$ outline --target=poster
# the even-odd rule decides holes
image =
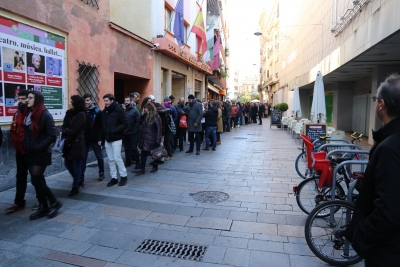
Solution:
[[[65,114],[66,106],[64,99],[66,94],[65,75],[65,38],[0,16],[0,122],[11,122],[13,116],[17,110],[18,104],[18,92],[24,89],[41,92],[44,96],[46,107],[55,119],[63,119]]]

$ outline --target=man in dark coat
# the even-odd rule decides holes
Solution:
[[[124,101],[125,109],[125,114],[127,118],[128,126],[124,131],[123,140],[122,138],[125,152],[125,167],[128,167],[132,165],[132,153],[134,156],[134,160],[136,165],[136,169],[140,169],[140,163],[138,147],[138,143],[139,121],[140,115],[138,111],[134,105],[132,100],[130,96],[126,96]]]
[[[231,128],[231,121],[232,111],[232,107],[229,101],[226,101],[225,105],[224,103],[223,114],[223,121],[224,125],[223,127],[226,132],[230,132]]]
[[[258,108],[257,112],[259,120],[259,121],[258,125],[262,125],[262,121],[263,113],[265,112],[265,108],[263,104],[259,103],[261,104],[258,104]]]
[[[347,239],[351,242],[354,249],[361,257],[365,259],[365,267],[382,266],[398,266],[400,262],[400,208],[399,210],[400,196],[398,190],[400,187],[400,179],[399,179],[400,167],[400,76],[396,74],[388,77],[378,88],[376,96],[371,98],[374,102],[376,115],[383,125],[378,131],[372,132],[375,143],[370,152],[370,159],[366,168],[360,193],[357,199],[352,220],[347,228],[345,235]]]
[[[194,148],[194,143],[196,140],[196,155],[200,155],[200,147],[201,143],[200,139],[201,131],[202,133],[201,121],[203,117],[203,107],[201,103],[197,101],[193,95],[189,95],[188,98],[189,104],[187,107],[187,115],[188,133],[188,137],[190,145],[189,150],[186,151],[186,153],[192,153]]]
[[[102,140],[102,114],[100,109],[94,104],[94,100],[91,94],[86,94],[82,97],[85,99],[86,113],[86,123],[84,131],[85,143],[84,155],[85,157],[81,165],[81,179],[83,182],[86,168],[87,161],[89,149],[92,148],[95,155],[98,163],[99,173],[99,181],[104,180],[104,162],[103,155],[101,150]]]
[[[216,137],[217,127],[218,109],[214,101],[210,101],[209,105],[211,106],[204,112],[203,116],[205,119],[206,131],[205,135],[206,143],[206,147],[202,150],[209,151],[210,149],[209,138],[211,133],[212,137],[212,150],[215,151],[216,149]]]
[[[115,96],[111,94],[107,94],[103,96],[105,107],[103,111],[102,116],[103,121],[102,126],[102,133],[105,140],[105,146],[109,162],[111,179],[107,186],[110,187],[118,183],[117,172],[116,166],[118,166],[118,170],[120,174],[121,179],[119,185],[121,186],[126,184],[127,180],[127,173],[121,155],[122,140],[123,134],[125,130],[128,126],[127,119],[124,111],[118,104],[115,100]]]

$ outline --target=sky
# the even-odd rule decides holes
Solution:
[[[253,35],[259,28],[258,22],[261,14],[262,8],[270,1],[264,0],[228,0],[229,28],[230,34],[229,45],[231,61],[231,70],[239,69],[239,81],[243,80],[246,77],[253,77],[259,74],[260,64],[260,37]]]

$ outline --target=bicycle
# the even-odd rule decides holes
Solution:
[[[330,138],[326,136],[321,136],[312,143],[312,147],[308,147],[298,148],[303,151],[298,155],[295,161],[295,168],[298,175],[303,179],[307,178],[312,177],[311,158],[311,153],[319,150],[319,148],[325,145],[327,141],[346,141],[344,140],[337,140]],[[350,142],[352,144],[361,142],[363,134],[359,134],[355,132],[351,136],[352,138]],[[311,141],[311,139],[304,135],[300,135],[306,145],[306,140]],[[351,157],[354,158],[354,157],[358,160],[360,160],[360,156],[356,153]],[[327,146],[322,150],[328,153]],[[349,167],[349,173],[352,173],[351,166],[347,166]],[[343,157],[347,157],[348,153],[341,156]],[[340,144],[337,145],[340,147]]]

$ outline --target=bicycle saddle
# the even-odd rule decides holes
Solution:
[[[324,140],[329,137],[327,136],[320,136],[319,138],[320,140]]]

